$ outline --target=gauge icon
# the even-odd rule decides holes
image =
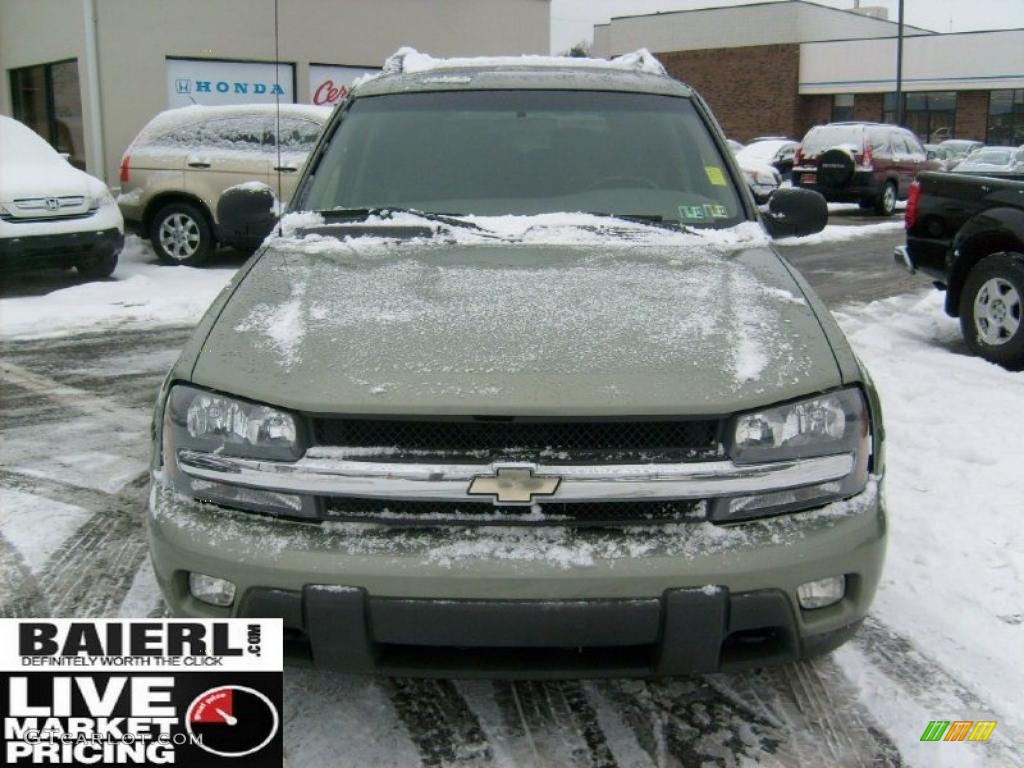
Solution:
[[[226,685],[207,690],[192,701],[186,713],[185,726],[195,745],[212,754],[224,757],[243,757],[259,751],[272,741],[279,729],[280,721],[278,710],[266,695],[250,687],[234,685]]]

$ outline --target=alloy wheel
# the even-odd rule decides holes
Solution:
[[[198,224],[193,218],[186,214],[178,212],[168,216],[161,224],[158,231],[160,243],[166,254],[175,260],[183,261],[193,256],[199,248],[201,236]]]
[[[1021,321],[1021,297],[1016,288],[1006,279],[994,277],[982,284],[974,298],[974,321],[980,340],[991,346],[999,346],[1009,341],[1018,331]]]

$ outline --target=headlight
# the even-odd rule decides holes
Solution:
[[[846,476],[829,482],[782,491],[715,500],[710,517],[717,522],[739,521],[819,506],[836,499],[846,498],[862,491],[866,485],[870,445],[870,423],[866,404],[860,389],[851,388],[736,416],[731,423],[729,434],[729,454],[736,464],[763,463],[802,459],[840,454],[850,454],[852,471]]]
[[[294,461],[302,456],[305,441],[301,424],[289,413],[272,407],[184,385],[176,385],[170,390],[164,409],[162,461],[167,476],[177,490],[199,500],[237,508],[301,517],[316,515],[315,501],[309,497],[265,491],[187,477],[178,466],[178,452],[186,451],[280,461]]]
[[[108,189],[104,189],[101,193],[89,196],[88,201],[88,209],[91,211],[97,210],[98,208],[110,205],[114,205],[115,201]]]
[[[779,406],[739,415],[734,419],[730,455],[736,463],[753,463],[852,452],[866,439],[868,432],[868,420],[865,402],[859,389],[847,389]]]
[[[177,448],[195,450],[225,455],[284,460],[296,460],[301,454],[297,442],[297,429],[295,419],[289,414],[274,408],[179,384],[171,390],[166,410]]]

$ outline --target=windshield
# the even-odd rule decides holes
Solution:
[[[975,164],[1000,165],[1009,165],[1011,161],[1011,152],[1007,150],[980,150],[972,155],[969,159],[970,163]]]
[[[647,217],[694,226],[731,226],[746,218],[739,196],[706,125],[687,98],[612,92],[506,90],[415,93],[357,98],[339,126],[295,207],[306,210],[342,208],[410,208],[433,213],[491,215],[578,212]]]
[[[802,150],[804,155],[816,155],[834,147],[842,145],[852,145],[860,151],[863,145],[864,128],[858,125],[850,126],[831,125],[813,128],[805,137],[802,143]]]

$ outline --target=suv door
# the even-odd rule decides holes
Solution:
[[[263,115],[238,115],[238,116],[212,118],[200,126],[194,147],[190,149],[185,159],[185,189],[202,200],[214,217],[220,194],[228,187],[248,181],[270,182],[270,157],[266,150],[265,143],[270,127],[270,119]]]
[[[269,140],[265,145],[269,154],[270,182],[271,187],[277,190],[278,174],[280,170],[281,199],[283,203],[289,201],[298,181],[303,166],[309,154],[315,146],[322,130],[323,126],[315,121],[299,117],[286,117],[282,116],[280,120],[280,138],[281,152],[279,165],[273,134],[277,122],[271,117]]]

